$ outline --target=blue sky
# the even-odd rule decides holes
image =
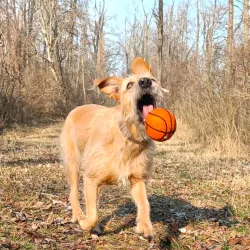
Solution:
[[[124,29],[125,17],[129,18],[134,16],[135,10],[138,15],[138,19],[142,19],[143,17],[142,0],[105,0],[106,12],[106,16],[110,18],[109,23],[108,21],[108,26],[112,26],[114,28],[119,28]],[[155,2],[155,0],[143,0],[146,12],[151,12],[154,6]],[[103,3],[103,0],[96,0],[92,2],[92,8],[90,8],[90,13],[93,9],[94,11],[94,5],[96,1],[98,7],[100,2]]]
[[[133,16],[134,13],[137,6],[138,15],[142,16],[143,12],[142,7],[142,0],[106,0],[107,12],[109,16],[115,16],[115,19],[117,23],[117,25],[123,25],[126,16],[129,17],[129,15]],[[148,11],[152,10],[153,6],[154,6],[155,0],[143,0],[146,11]]]

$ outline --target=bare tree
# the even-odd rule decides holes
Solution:
[[[165,27],[166,27],[165,31],[165,35],[164,39],[165,47],[164,51],[165,63],[167,66],[165,69],[165,73],[167,82],[171,82],[169,80],[171,76],[172,64],[172,54],[173,50],[172,50],[174,42],[174,11],[175,1],[173,1],[171,6],[168,8],[170,9],[167,13],[167,15]]]
[[[73,58],[74,40],[75,35],[76,31],[76,25],[77,7],[77,0],[70,0],[69,19],[69,44],[68,42],[69,50],[68,57],[69,69],[72,70],[73,62],[74,59]]]
[[[157,51],[157,76],[160,82],[162,82],[162,63],[163,55],[162,57],[163,43],[163,0],[158,0],[158,9],[156,14],[155,12],[155,16],[157,23],[158,36]]]
[[[229,7],[228,24],[227,44],[227,49],[226,66],[226,76],[227,84],[230,85],[232,80],[232,67],[233,49],[233,21],[234,17],[233,0],[229,0],[228,3]]]
[[[49,64],[51,70],[56,81],[60,83],[64,88],[66,88],[63,76],[63,72],[62,68],[60,55],[59,50],[59,42],[60,36],[58,24],[58,4],[56,0],[45,0],[47,1],[40,0],[39,2],[40,14],[40,25],[44,40],[46,47],[47,60]]]
[[[205,80],[210,86],[211,82],[211,71],[212,67],[213,49],[213,40],[215,28],[217,12],[217,0],[214,0],[212,12],[211,16],[211,20],[210,17],[208,20],[208,16],[207,11],[204,11],[203,14],[204,31],[204,35],[205,41],[204,39],[205,45]]]
[[[150,15],[146,12],[143,0],[141,0],[143,9],[144,16],[143,29],[143,55],[145,60],[148,61],[149,61],[149,37],[150,25],[152,17],[152,14]]]
[[[81,43],[82,53],[79,65],[80,65],[79,69],[81,73],[82,85],[83,97],[84,103],[87,103],[86,88],[86,83],[85,70],[86,64],[85,60],[86,56],[85,54],[86,50],[86,26],[87,25],[83,24],[82,31]]]
[[[249,2],[249,0],[244,0],[243,9],[243,33],[244,51],[244,64],[246,75],[246,80],[247,82],[250,76],[250,45],[249,30],[250,26],[249,11],[250,7]]]
[[[122,42],[125,56],[126,68],[126,72],[128,75],[130,71],[129,62],[129,52],[130,54],[129,49],[128,37],[127,30],[127,24],[128,22],[126,18],[125,20],[124,34],[125,38],[124,36],[124,41]]]
[[[125,68],[127,74],[131,73],[131,69],[130,64],[133,59],[137,56],[139,56],[144,57],[149,56],[150,50],[150,48],[148,38],[146,33],[150,31],[145,31],[146,27],[145,20],[142,22],[139,21],[137,17],[137,8],[134,13],[132,21],[131,20],[130,22],[128,18],[125,18],[125,25],[123,34],[121,36],[119,44],[120,44],[122,50],[125,57],[124,61],[126,66]],[[147,47],[147,52],[146,50]]]
[[[195,62],[197,66],[197,68],[199,67],[198,62],[199,54],[200,34],[200,15],[199,0],[196,0],[196,41],[195,58]]]
[[[105,1],[103,1],[103,3],[99,5],[99,9],[97,11],[97,7],[95,7],[98,14],[97,18],[95,21],[95,35],[96,53],[96,66],[97,78],[103,78],[104,76],[104,32],[105,14],[106,10],[105,9]]]

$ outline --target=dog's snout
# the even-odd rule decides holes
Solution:
[[[148,88],[152,86],[152,82],[151,79],[147,78],[141,78],[139,81],[139,86],[142,88]]]

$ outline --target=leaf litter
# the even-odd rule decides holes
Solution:
[[[236,159],[211,153],[207,154],[200,145],[188,140],[183,141],[178,135],[167,142],[157,144],[157,153],[154,166],[153,178],[149,186],[148,193],[151,209],[151,214],[153,226],[156,232],[156,239],[150,244],[134,232],[136,221],[136,208],[130,198],[129,187],[119,187],[113,186],[105,187],[100,198],[99,211],[99,225],[103,232],[100,236],[82,231],[77,223],[71,223],[71,209],[68,199],[69,190],[64,169],[60,164],[58,142],[56,138],[60,133],[62,122],[49,125],[37,127],[30,127],[7,131],[2,135],[4,143],[0,145],[1,164],[0,169],[0,249],[199,249],[250,249],[250,173],[249,162],[245,159]],[[80,203],[84,208],[84,201],[81,197]],[[82,180],[79,188],[82,190]]]

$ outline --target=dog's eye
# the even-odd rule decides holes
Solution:
[[[127,89],[129,89],[133,86],[134,82],[129,82],[127,86]]]

